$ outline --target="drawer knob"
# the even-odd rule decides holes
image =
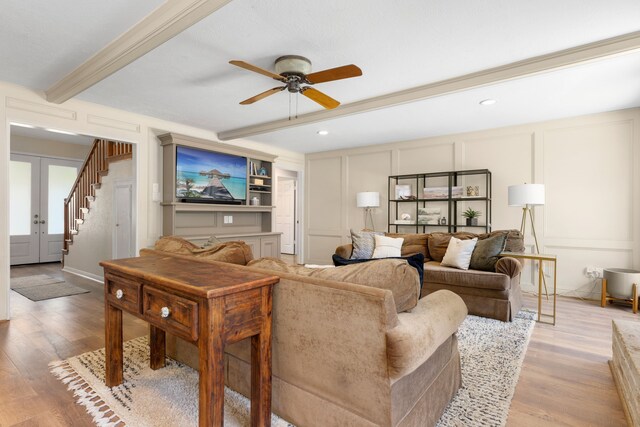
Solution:
[[[160,315],[162,318],[166,318],[169,317],[170,313],[170,309],[167,307],[162,307],[160,311]]]
[[[115,294],[116,298],[118,299],[122,299],[124,295],[124,293],[122,289],[118,289]]]

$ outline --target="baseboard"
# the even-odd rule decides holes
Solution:
[[[80,270],[70,267],[66,266],[61,270],[64,272],[71,274],[91,280],[97,282],[101,284],[104,283],[104,277],[100,276]]]

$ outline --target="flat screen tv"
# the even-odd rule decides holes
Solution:
[[[240,204],[247,200],[247,158],[245,157],[183,146],[176,146],[176,199],[186,202],[221,203]]]

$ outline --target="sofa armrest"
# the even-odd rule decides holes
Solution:
[[[495,266],[495,270],[497,273],[501,273],[513,278],[517,276],[521,273],[522,269],[522,265],[517,259],[510,257],[502,257],[496,262]]]
[[[338,246],[335,251],[336,254],[345,259],[349,259],[351,256],[353,249],[353,248],[352,244],[347,244],[339,246]]]
[[[399,313],[397,326],[389,330],[386,335],[389,376],[393,379],[397,379],[414,370],[424,363],[436,350],[444,342],[457,331],[467,314],[467,308],[461,297],[448,290],[439,290],[420,299],[416,307],[409,312]]]

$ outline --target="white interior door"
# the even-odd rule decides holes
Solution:
[[[10,161],[10,196],[9,200],[10,220],[10,265],[34,263],[39,262],[40,207],[40,157],[11,154]]]
[[[295,217],[296,181],[293,179],[285,179],[279,178],[277,185],[276,218],[276,231],[281,232],[281,252],[287,254],[295,254]]]
[[[133,234],[132,219],[133,195],[133,184],[130,180],[125,182],[117,182],[114,189],[114,216],[115,220],[114,224],[113,245],[113,259],[127,258],[132,256],[132,238]]]
[[[41,158],[40,185],[40,209],[41,213],[40,228],[40,249],[39,262],[52,262],[61,261],[64,235],[64,200],[68,195],[76,179],[82,163],[77,161],[48,158]]]
[[[60,261],[62,256],[62,245],[64,229],[64,199],[68,195],[83,162],[32,156],[12,154],[10,166],[10,265]]]

